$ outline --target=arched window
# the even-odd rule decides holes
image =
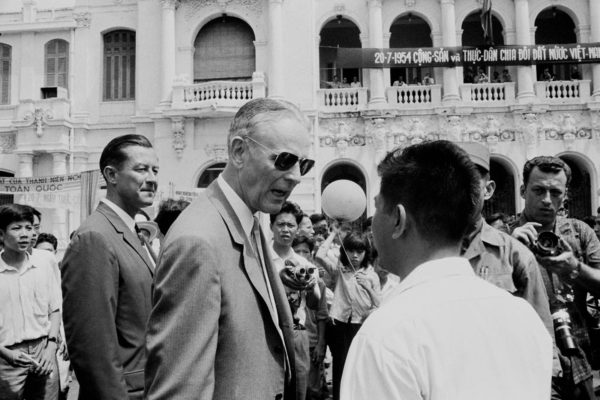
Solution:
[[[507,78],[503,76],[503,70],[507,68],[502,65],[468,65],[463,69],[464,79],[464,83],[484,83],[484,76],[488,82],[497,83],[501,83]],[[487,45],[484,36],[484,32],[481,23],[480,11],[477,11],[466,17],[462,24],[462,46],[472,46],[477,47]],[[496,16],[492,15],[492,37],[494,45],[500,46],[504,44],[503,28],[501,23]],[[481,75],[480,70],[484,72],[485,75]]]
[[[338,14],[335,20],[330,21],[321,29],[320,36],[319,61],[320,67],[320,88],[330,88],[349,87],[356,76],[357,82],[362,82],[361,70],[356,68],[340,68],[337,64],[337,48],[361,48],[360,31],[358,27],[351,21]]]
[[[496,213],[502,213],[508,216],[516,215],[515,186],[515,177],[510,167],[500,160],[494,158],[490,158],[490,178],[496,182],[496,188],[494,194],[491,199],[487,200],[484,204],[483,214],[486,217]]]
[[[208,23],[202,28],[195,39],[194,68],[194,81],[198,82],[214,80],[251,80],[255,67],[255,50],[254,43],[255,37],[251,27],[239,18],[224,16]]]
[[[226,163],[223,162],[219,163],[212,164],[212,165],[205,169],[198,180],[197,187],[200,188],[205,188],[209,186],[220,174],[224,170]]]
[[[565,207],[568,212],[568,216],[574,218],[583,219],[584,217],[592,215],[592,209],[591,200],[592,196],[591,189],[591,176],[585,164],[578,157],[571,155],[561,155],[560,158],[571,168],[571,181],[567,190],[567,199],[565,203]]]
[[[575,31],[575,24],[569,15],[555,6],[544,9],[536,18],[535,23],[535,44],[541,45],[546,44],[568,44],[577,43],[577,39]],[[581,79],[581,68],[576,64],[559,64],[541,64],[537,66],[537,71],[538,81],[551,80],[545,77],[545,70],[547,70],[553,80],[560,80]]]
[[[104,35],[104,80],[103,99],[106,101],[123,100],[130,100],[135,99],[135,32],[127,30],[116,30],[108,33]]]
[[[68,88],[68,74],[69,52],[69,44],[67,41],[60,39],[55,39],[48,42],[45,47],[45,68],[46,86],[57,86],[65,88]]]
[[[359,168],[352,164],[343,162],[331,166],[324,172],[321,184],[321,192],[331,183],[340,179],[349,180],[358,184],[365,193],[366,195],[366,179],[364,174]],[[354,229],[361,230],[367,217],[367,211],[365,208],[363,215],[358,219],[352,223]]]
[[[396,19],[390,29],[390,48],[405,48],[432,47],[431,29],[427,22],[418,16],[409,13]],[[392,68],[390,71],[390,85],[411,84],[421,84],[426,74],[433,76],[433,68],[427,67],[409,67],[405,68]]]
[[[11,46],[4,44],[0,43],[0,104],[10,104],[10,87],[11,65]]]

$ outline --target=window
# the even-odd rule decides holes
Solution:
[[[201,29],[195,40],[194,67],[194,82],[200,82],[214,80],[250,80],[255,69],[255,61],[254,34],[250,26],[243,21],[234,17],[223,16],[223,17],[209,22]]]
[[[56,39],[48,42],[45,47],[45,66],[46,86],[56,86],[66,88],[68,88],[68,61],[69,43],[64,40]]]
[[[207,168],[201,175],[198,181],[197,188],[205,188],[209,186],[220,174],[224,170],[226,163],[215,163]]]
[[[0,43],[0,104],[10,104],[10,86],[11,64],[11,46],[4,44]]]
[[[106,101],[127,100],[131,100],[135,98],[135,31],[119,30],[110,32],[104,35],[104,80],[103,99]]]

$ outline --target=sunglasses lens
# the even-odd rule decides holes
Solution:
[[[300,173],[302,176],[309,172],[311,170],[315,163],[315,161],[310,159],[303,159],[300,163]]]
[[[275,167],[280,170],[284,171],[288,170],[293,167],[296,162],[298,161],[298,157],[294,154],[286,152],[281,152],[276,158],[275,163]]]

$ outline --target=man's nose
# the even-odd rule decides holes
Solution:
[[[551,204],[551,195],[549,191],[546,191],[543,196],[542,198],[542,202],[545,204]]]
[[[287,181],[292,183],[296,185],[301,182],[300,181],[301,177],[299,164],[297,161],[290,169],[286,171],[285,178]]]

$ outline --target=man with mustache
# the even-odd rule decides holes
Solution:
[[[228,162],[222,174],[195,200],[180,215],[168,232],[159,257],[147,336],[148,361],[146,369],[147,399],[233,399],[242,400],[295,398],[295,369],[292,318],[282,283],[270,257],[268,244],[258,222],[260,213],[278,213],[300,179],[313,167],[314,161],[307,158],[310,148],[309,123],[300,110],[289,102],[265,98],[251,100],[240,108],[233,120],[228,135]]]
[[[142,135],[124,135],[110,141],[100,156],[100,168],[107,185],[107,194],[97,208],[75,233],[65,254],[62,266],[62,279],[64,322],[67,344],[73,367],[80,385],[79,400],[141,399],[143,395],[143,377],[146,360],[144,349],[146,323],[150,312],[151,289],[155,266],[149,255],[148,250],[140,240],[134,218],[141,208],[152,205],[157,187],[158,158],[149,140]]]

